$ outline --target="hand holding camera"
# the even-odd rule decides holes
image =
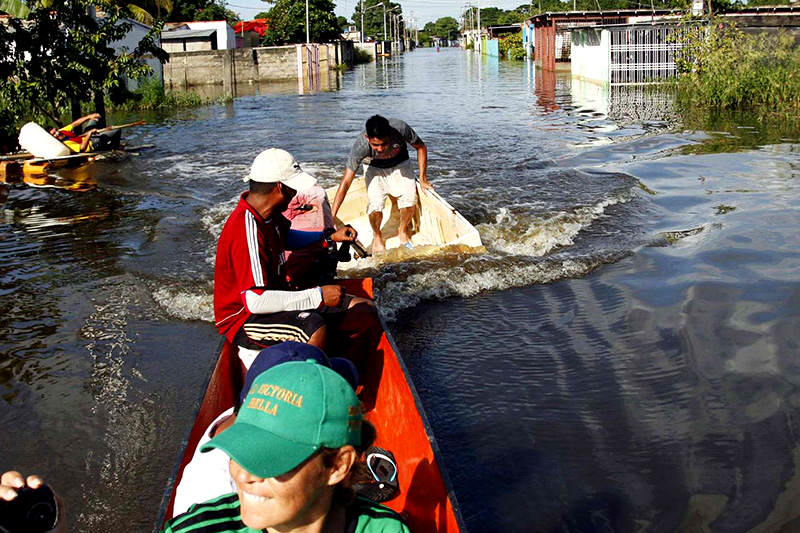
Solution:
[[[18,471],[4,472],[0,478],[0,533],[42,533],[56,530],[59,520],[59,506],[54,492],[39,477],[34,475],[24,478]]]

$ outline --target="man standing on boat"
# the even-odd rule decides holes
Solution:
[[[368,197],[367,212],[374,236],[372,247],[373,253],[386,250],[381,230],[382,212],[387,195],[397,198],[401,218],[398,234],[400,242],[409,247],[412,247],[409,229],[417,199],[415,179],[411,169],[407,144],[411,145],[417,152],[420,185],[425,188],[433,188],[426,176],[427,162],[427,149],[425,144],[408,124],[399,119],[387,119],[379,115],[374,115],[367,120],[365,128],[353,144],[344,174],[335,197],[332,210],[334,218],[340,208],[360,164],[366,159],[365,174]]]
[[[289,221],[282,215],[297,192],[307,190],[316,183],[316,179],[303,171],[292,155],[283,150],[271,148],[258,155],[244,181],[249,182],[249,191],[242,194],[238,204],[224,225],[217,247],[214,284],[214,302],[215,324],[220,333],[239,348],[238,354],[246,368],[262,348],[288,340],[312,344],[324,350],[328,334],[326,324],[354,340],[378,323],[373,301],[345,294],[342,286],[331,284],[317,286],[302,290],[292,290],[287,281],[284,263],[286,249],[299,249],[324,239],[324,232],[291,231]],[[348,226],[330,235],[330,239],[337,242],[353,242],[357,236],[355,230]]]

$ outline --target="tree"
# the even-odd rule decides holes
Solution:
[[[272,8],[267,12],[268,28],[261,43],[267,45],[280,45],[292,43],[302,43],[306,41],[306,15],[305,2],[294,0],[277,0]],[[309,0],[310,36],[312,42],[329,42],[340,39],[340,32],[338,22],[334,11],[334,3],[330,0]]]
[[[387,37],[391,39],[389,26],[390,26],[388,11],[393,10],[392,15],[402,14],[402,6],[398,3],[387,0],[364,0],[363,4],[364,10],[364,32],[366,37],[370,37],[378,40],[382,40],[384,36],[384,9],[380,4],[385,2],[385,10],[387,11],[386,20]],[[361,15],[362,1],[357,1],[352,19],[359,31],[361,30]],[[401,28],[404,26],[401,20]]]
[[[338,16],[337,21],[339,28],[342,33],[347,30],[347,29],[351,24],[346,17],[342,16]]]
[[[173,4],[172,0],[133,0],[129,1],[123,0],[115,0],[129,11],[133,19],[151,26],[159,24],[159,22],[164,20],[169,16],[173,9]]]
[[[213,1],[211,4],[197,11],[193,20],[204,21],[225,20],[232,26],[236,24],[240,19],[237,13],[231,10],[227,9],[222,5]]]
[[[424,30],[430,34],[430,35],[444,39],[452,40],[457,39],[460,33],[459,25],[455,18],[447,16],[448,17],[442,17],[433,23],[426,24]]]
[[[105,4],[103,17],[94,17],[92,8],[97,0],[55,0],[46,7],[34,8],[27,20],[9,19],[7,25],[0,25],[0,79],[4,80],[0,87],[0,123],[8,129],[16,128],[21,121],[33,119],[46,119],[60,126],[60,118],[73,102],[88,101],[102,102],[103,92],[118,88],[123,77],[135,79],[149,73],[151,69],[140,59],[146,54],[152,54],[164,61],[166,54],[154,43],[160,29],[157,25],[132,53],[117,54],[110,44],[121,39],[131,30],[131,25],[120,19],[131,15],[127,7],[116,4]]]
[[[432,41],[430,34],[423,29],[418,32],[418,45],[422,47],[429,46],[431,45]]]
[[[213,10],[215,5],[224,9],[225,6],[215,0],[175,0],[175,5],[168,18],[168,21],[175,22],[183,22],[197,20],[200,13],[205,10],[210,8]],[[228,18],[225,15],[220,15],[219,20]]]

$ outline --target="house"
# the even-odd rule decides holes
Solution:
[[[343,40],[358,42],[360,41],[360,32],[355,25],[350,25],[342,34]]]
[[[162,32],[161,37],[161,44],[163,49],[168,53],[179,52],[205,50],[217,50],[217,43],[216,30],[199,30],[178,29]]]
[[[170,52],[201,50],[219,50],[236,48],[236,37],[233,29],[227,22],[228,21],[196,21],[167,24],[161,34],[162,47],[165,51]]]
[[[680,13],[674,10],[662,9],[614,9],[610,10],[584,11],[550,12],[541,13],[525,21],[522,26],[528,28],[526,34],[533,39],[534,58],[536,66],[548,70],[570,70],[571,47],[572,41],[571,34],[574,29],[606,25],[625,24],[633,24],[680,17]]]

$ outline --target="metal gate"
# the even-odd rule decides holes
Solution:
[[[643,27],[610,27],[610,84],[640,84],[668,79],[676,76],[675,53],[683,47],[677,33],[685,30],[675,25],[655,25]]]

